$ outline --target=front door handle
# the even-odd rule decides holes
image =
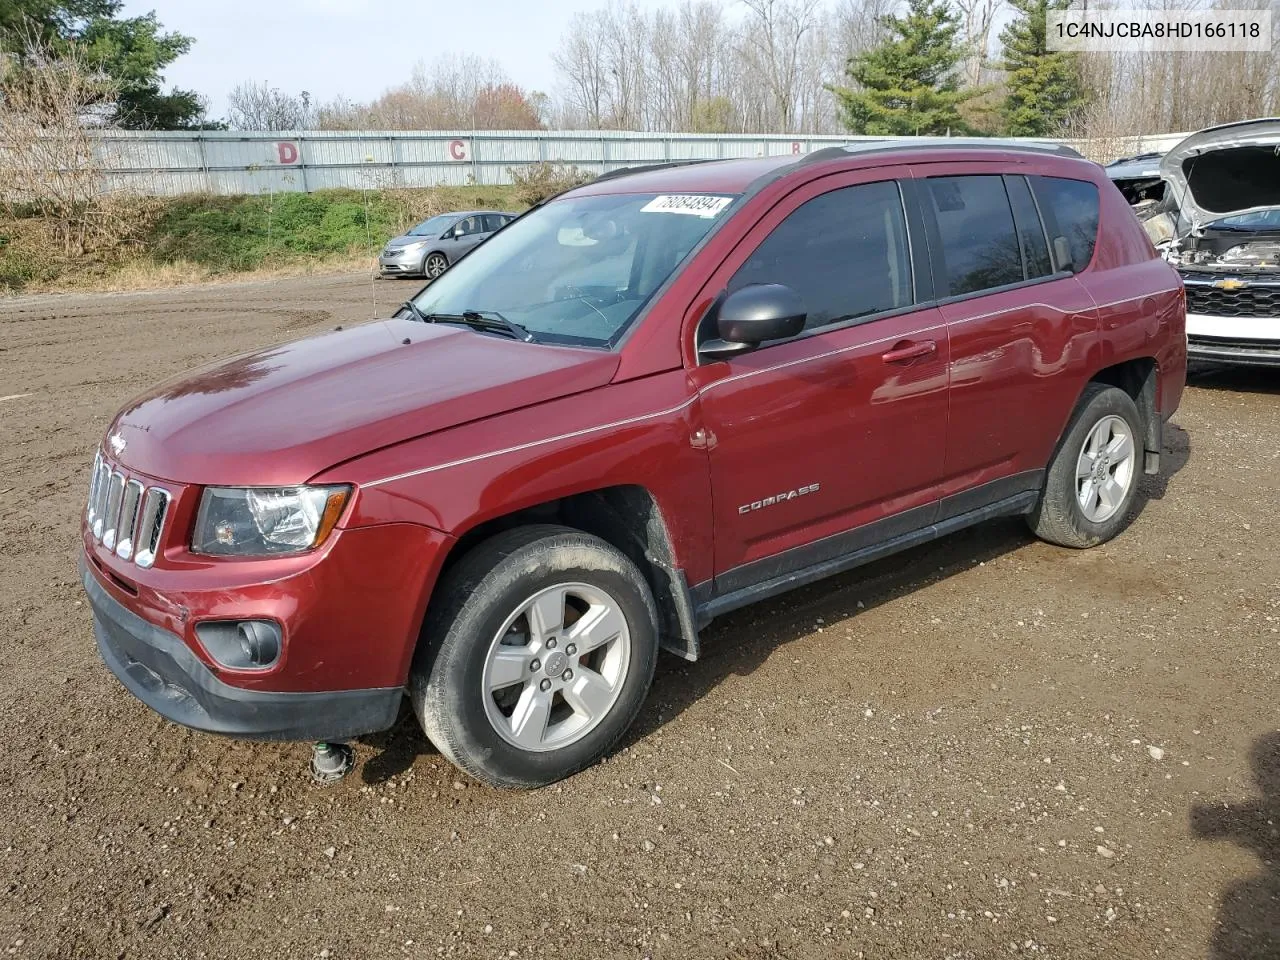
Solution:
[[[899,341],[892,349],[882,355],[882,360],[886,363],[896,363],[903,362],[934,354],[938,348],[935,340],[920,341]]]

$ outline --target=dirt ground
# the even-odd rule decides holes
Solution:
[[[383,315],[413,287],[346,275],[135,294],[31,298],[0,303],[0,614],[9,630],[0,645],[0,779],[0,949],[15,957],[382,958],[386,957],[977,958],[1029,953],[1062,958],[1278,958],[1280,945],[1280,374],[1212,374],[1195,379],[1167,436],[1164,477],[1148,480],[1132,528],[1108,546],[1076,553],[1033,542],[1019,521],[997,522],[717,621],[707,634],[701,663],[666,662],[627,746],[606,763],[540,793],[499,793],[462,780],[407,720],[358,749],[358,771],[333,788],[310,784],[304,746],[226,742],[164,723],[128,695],[98,660],[75,571],[77,532],[92,451],[114,410],[149,383],[205,360],[370,316],[375,288]]]

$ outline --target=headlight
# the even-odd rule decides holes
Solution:
[[[319,546],[335,527],[352,489],[345,486],[303,486],[276,488],[206,488],[198,512],[192,544],[193,552],[212,555],[256,556],[304,552]]]
[[[427,245],[428,241],[424,240],[407,244],[400,248],[400,252],[408,252],[421,250],[423,248]]]

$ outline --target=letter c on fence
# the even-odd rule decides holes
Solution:
[[[298,162],[299,156],[298,148],[296,144],[292,142],[278,142],[276,145],[280,164],[293,164]]]
[[[466,141],[460,139],[450,140],[448,147],[449,158],[454,161],[463,161],[467,159],[467,146]]]

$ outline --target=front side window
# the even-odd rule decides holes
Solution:
[[[456,233],[460,236],[466,236],[476,234],[482,232],[481,223],[481,219],[478,215],[463,219],[456,228]]]
[[[841,188],[819,196],[798,207],[766,237],[728,283],[729,293],[750,284],[779,283],[790,287],[802,298],[807,310],[806,330],[908,306],[913,302],[912,274],[902,199],[897,182],[888,181]]]
[[[537,340],[598,345],[612,344],[711,228],[727,217],[733,197],[707,194],[649,194],[568,196],[535,209],[469,253],[415,297],[415,304],[423,314],[457,315],[470,311],[495,312],[527,329]]]
[[[1086,268],[1093,258],[1099,223],[1099,197],[1097,187],[1091,182],[1044,176],[1032,177],[1032,189],[1041,208],[1050,210],[1059,235],[1066,238],[1072,257],[1072,266],[1076,273]]]
[[[1024,279],[1021,248],[1003,178],[997,174],[930,178],[925,180],[927,197],[932,206],[940,234],[949,296],[956,296],[1020,282]]]

